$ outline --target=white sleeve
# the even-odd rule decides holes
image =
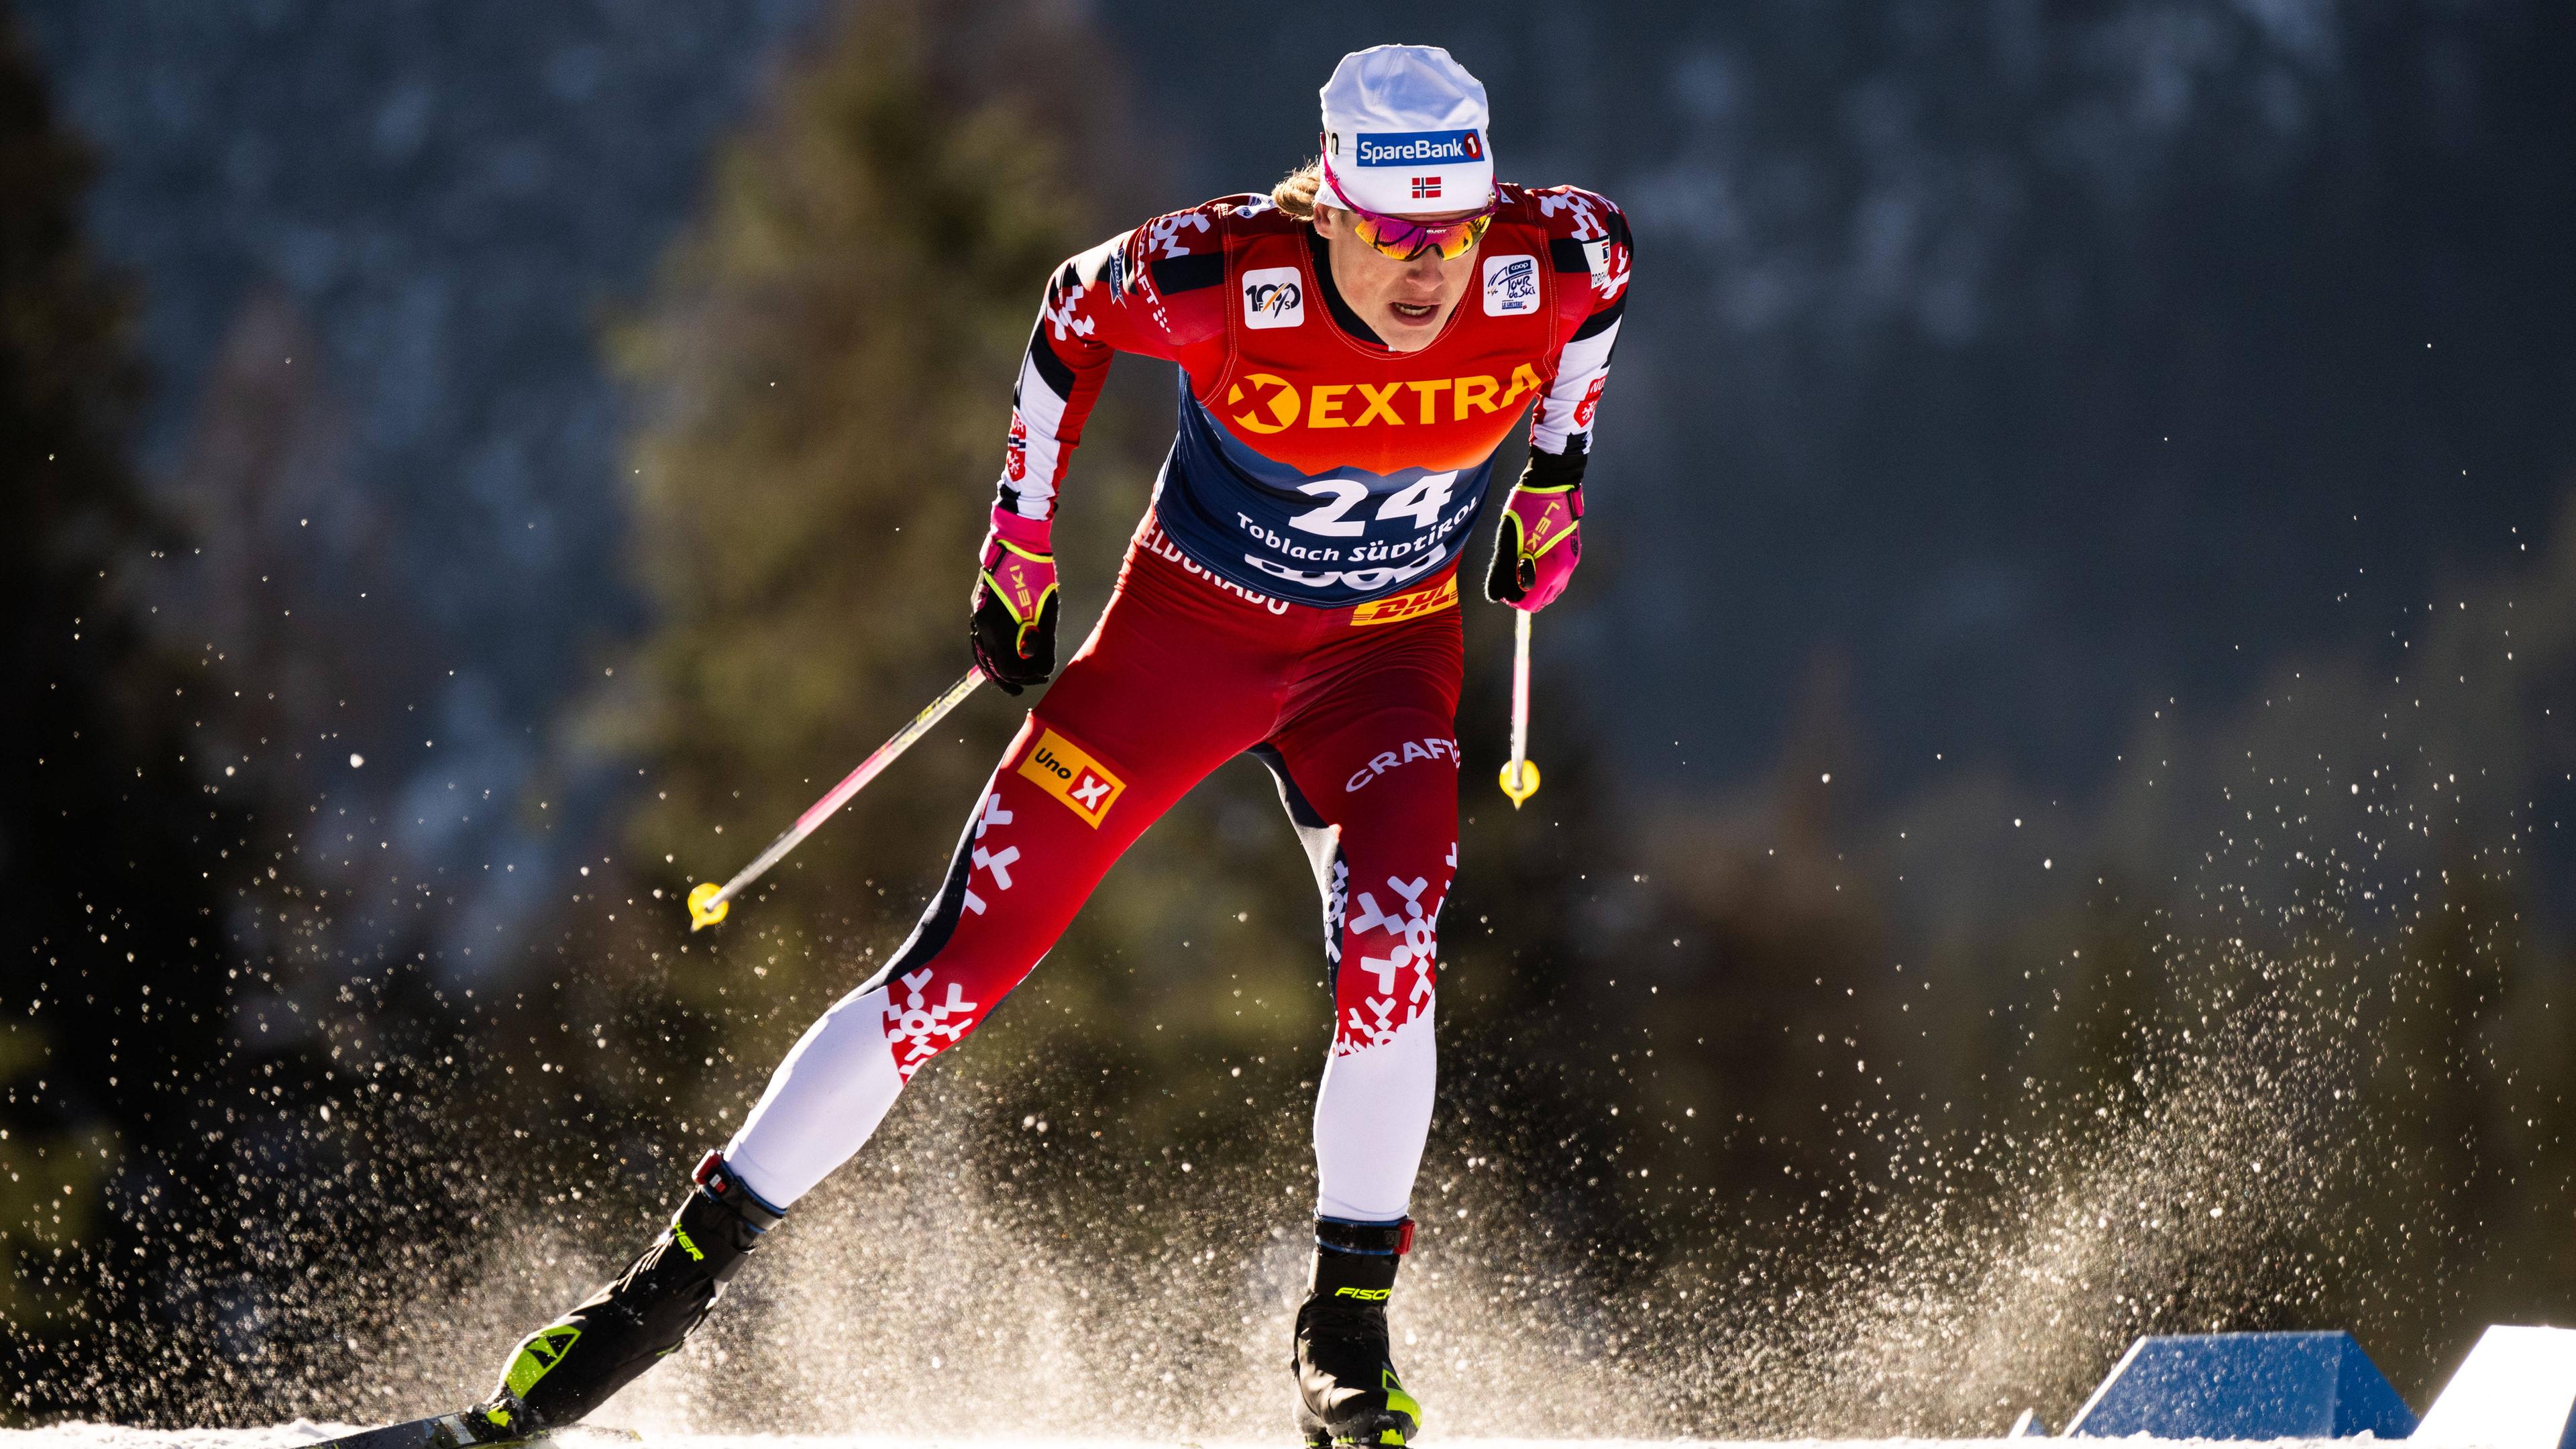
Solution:
[[[1594,321],[1608,324],[1593,332],[1590,324],[1562,349],[1557,375],[1533,417],[1531,437],[1533,448],[1561,456],[1571,447],[1580,452],[1589,452],[1591,431],[1621,323],[1618,312],[1596,315]]]

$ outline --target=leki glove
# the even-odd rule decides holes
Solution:
[[[981,552],[978,578],[971,597],[970,641],[974,658],[987,677],[1008,694],[1018,695],[1026,685],[1044,683],[1055,669],[1057,624],[1060,605],[1057,574],[1049,543],[1050,523],[1028,519],[997,506]]]
[[[1487,598],[1535,614],[1563,593],[1580,558],[1581,489],[1579,482],[1540,487],[1525,479],[1509,496],[1499,524],[1485,588]]]

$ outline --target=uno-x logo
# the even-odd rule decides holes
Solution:
[[[1303,298],[1302,275],[1296,267],[1248,269],[1242,276],[1245,325],[1256,330],[1300,326],[1303,320]]]
[[[1096,830],[1124,788],[1123,781],[1082,750],[1051,729],[1044,729],[1017,771],[1070,808]]]
[[[1350,622],[1354,628],[1395,623],[1444,611],[1456,607],[1458,600],[1457,578],[1453,575],[1437,585],[1361,604],[1354,608]]]
[[[1276,434],[1299,424],[1311,429],[1464,422],[1472,415],[1511,411],[1527,397],[1543,392],[1542,381],[1532,366],[1516,366],[1507,384],[1493,375],[1423,379],[1384,383],[1315,383],[1301,394],[1297,385],[1273,373],[1251,373],[1229,387],[1224,404],[1229,422],[1256,434]]]

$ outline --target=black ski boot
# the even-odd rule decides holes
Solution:
[[[708,1313],[725,1283],[783,1214],[758,1200],[714,1151],[709,1153],[694,1173],[695,1185],[663,1233],[618,1277],[569,1312],[524,1339],[513,1352],[493,1397],[466,1415],[481,1445],[521,1440],[578,1422],[661,1357],[677,1350]]]
[[[1401,1259],[1412,1243],[1414,1224],[1409,1218],[1385,1225],[1352,1224],[1318,1218],[1309,1292],[1296,1317],[1293,1367],[1298,1390],[1297,1423],[1309,1446],[1405,1446],[1417,1435],[1422,1419],[1421,1405],[1402,1389],[1391,1361],[1386,1306]]]

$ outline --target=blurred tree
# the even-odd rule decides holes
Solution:
[[[596,740],[641,764],[622,899],[661,887],[662,901],[612,930],[585,916],[583,951],[615,952],[627,967],[565,1004],[575,1014],[625,1008],[651,1025],[618,1099],[705,1136],[821,1007],[868,976],[908,929],[1022,706],[987,690],[805,845],[714,934],[687,940],[676,898],[694,879],[722,879],[967,665],[964,600],[1002,445],[1012,383],[1048,271],[1147,210],[1123,140],[1117,69],[1091,33],[1057,7],[998,0],[967,6],[851,5],[754,126],[722,155],[701,222],[672,252],[646,314],[617,332],[616,355],[644,405],[632,456],[635,567],[659,621],[588,722]],[[1189,1093],[1169,1091],[1179,1061],[1270,1067],[1283,1085],[1299,1068],[1250,1060],[1291,1042],[1319,1057],[1326,1039],[1311,879],[1260,770],[1233,765],[1131,851],[1048,965],[943,1077],[978,1071],[1017,1079],[1014,1062],[1048,1040],[1048,1095],[1059,1103],[1129,1086],[1116,1070],[1156,1062],[1154,1090],[1133,1093],[1137,1130],[1252,1114],[1208,1072]],[[1067,653],[1103,599],[1118,549],[1142,508],[1164,394],[1129,364],[1086,433],[1056,533],[1068,577]]]
[[[0,876],[9,882],[7,965],[0,967],[0,1234],[0,1345],[11,1395],[0,1413],[31,1413],[91,1399],[102,1377],[95,1350],[112,1325],[172,1288],[156,1256],[140,1274],[101,1271],[119,1246],[143,1256],[157,1229],[130,1216],[103,1217],[110,1185],[187,1179],[201,1171],[199,1101],[228,1056],[228,990],[210,860],[236,840],[232,820],[203,793],[188,764],[201,679],[151,644],[138,577],[176,538],[139,492],[122,452],[140,385],[125,294],[87,255],[78,218],[92,164],[80,144],[58,126],[13,12],[0,5],[0,323],[0,554],[0,710],[19,753],[0,774]]]

